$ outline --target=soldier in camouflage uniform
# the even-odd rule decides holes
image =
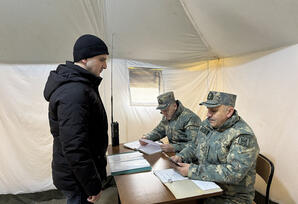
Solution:
[[[175,100],[173,92],[169,92],[162,94],[157,97],[158,101],[158,105],[157,109],[160,110],[163,117],[161,121],[156,128],[151,131],[150,133],[146,134],[143,138],[155,141],[163,138],[167,136],[170,144],[165,144],[161,145],[162,150],[166,152],[179,152],[185,147],[187,143],[191,142],[193,138],[197,136],[198,129],[201,121],[199,117],[189,109],[185,108],[179,100]],[[142,146],[145,144],[141,142]]]
[[[199,105],[204,105],[208,108],[207,119],[203,121],[199,130],[198,135],[194,143],[189,145],[179,153],[172,157],[175,161],[184,163],[180,163],[183,167],[175,167],[182,175],[187,176],[192,179],[196,179],[206,181],[212,181],[218,183],[223,190],[223,195],[207,199],[204,203],[245,204],[251,204],[254,197],[254,187],[256,172],[256,161],[259,151],[257,140],[252,130],[244,120],[239,116],[234,108],[236,99],[236,95],[220,92],[210,91],[207,100]]]

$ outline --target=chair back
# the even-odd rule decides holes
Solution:
[[[264,155],[260,154],[259,154],[257,159],[256,168],[256,172],[265,182],[267,184],[266,191],[265,203],[268,204],[269,204],[269,198],[270,188],[274,172],[274,166],[272,162],[267,158]]]

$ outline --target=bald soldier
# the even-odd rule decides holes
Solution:
[[[216,203],[251,204],[254,198],[254,187],[256,172],[256,161],[259,151],[257,140],[252,130],[248,125],[238,114],[234,108],[236,99],[236,95],[220,92],[211,91],[208,95],[207,101],[200,104],[206,106],[208,110],[207,119],[203,121],[199,130],[198,135],[194,143],[189,145],[179,153],[171,158],[180,163],[182,167],[175,167],[182,175],[187,176],[192,179],[196,179],[206,181],[212,181],[218,183],[223,190],[223,195],[216,197],[207,199],[205,203],[210,204]]]
[[[150,132],[141,138],[149,139],[154,141],[159,140],[167,136],[170,144],[162,144],[161,147],[164,152],[179,152],[185,147],[187,143],[191,142],[194,137],[196,137],[199,127],[201,121],[199,117],[195,113],[188,109],[184,107],[180,101],[175,99],[173,92],[167,92],[162,94],[157,97],[158,101],[158,106],[156,109],[160,110],[163,117],[159,124]],[[147,144],[140,141],[140,142],[143,145]]]

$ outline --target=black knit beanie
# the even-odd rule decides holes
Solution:
[[[74,62],[77,62],[81,60],[81,59],[85,59],[93,57],[99,55],[106,54],[108,55],[109,54],[108,49],[105,43],[99,38],[93,35],[87,34],[85,34],[78,38],[74,45],[73,50],[73,54]]]

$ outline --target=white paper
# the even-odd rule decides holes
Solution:
[[[142,141],[148,144],[157,145],[155,146],[160,146],[160,144],[151,140],[145,139],[140,139],[140,141]]]
[[[171,182],[169,183],[176,181],[189,179],[186,177],[184,177],[173,169],[165,169],[163,170],[155,170],[154,173],[163,183]]]
[[[139,152],[128,152],[130,153],[125,153],[113,155],[110,155],[106,158],[108,158],[109,165],[110,167],[111,173],[116,172],[130,170],[134,169],[150,167],[150,165],[148,161],[144,159],[143,154]]]
[[[220,188],[216,183],[212,182],[197,180],[192,180],[200,189],[204,191],[207,190],[218,188]]]
[[[112,172],[118,172],[123,171],[136,169],[141,168],[150,167],[150,165],[147,160],[143,159],[139,159],[137,160],[132,160],[123,162],[115,163],[110,164],[111,173]]]
[[[142,141],[148,144],[144,145],[140,145],[139,140],[123,144],[125,145],[123,146],[131,149],[138,150],[146,154],[150,155],[155,153],[162,152],[160,145],[160,143],[145,139],[139,139]]]
[[[141,146],[138,140],[135,141],[126,143],[125,142],[124,147],[125,147],[136,150],[139,150],[137,149]]]
[[[125,153],[113,155],[109,155],[108,157],[109,163],[117,163],[127,161],[141,159],[143,159],[143,154],[139,152],[128,152],[130,153]]]

